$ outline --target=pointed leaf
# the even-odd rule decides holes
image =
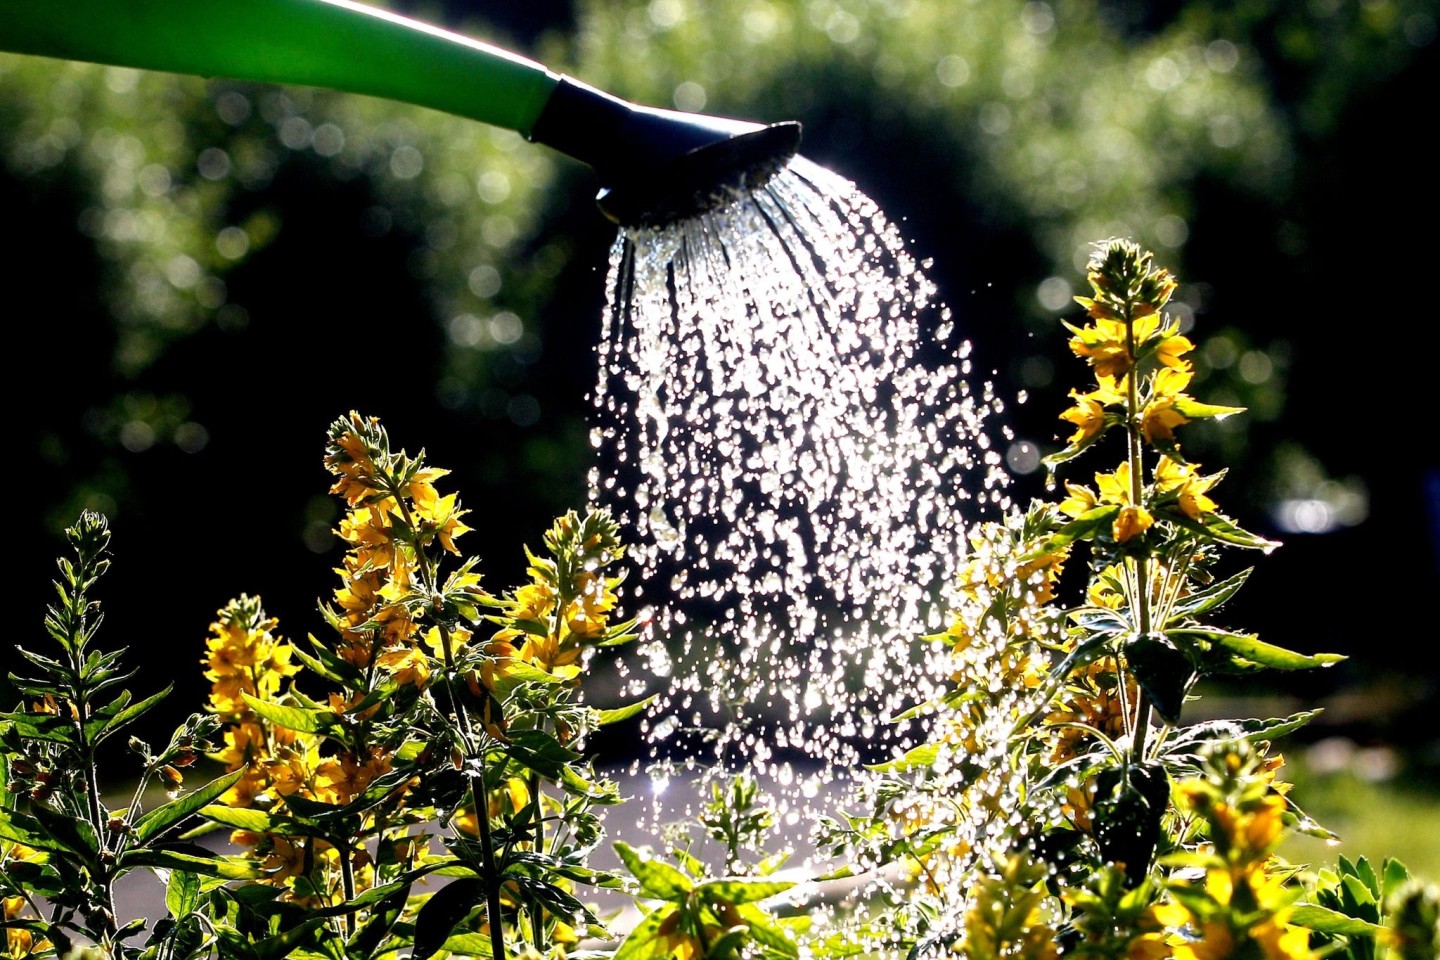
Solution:
[[[454,929],[475,907],[483,904],[485,896],[485,885],[479,880],[462,880],[453,881],[440,889],[420,908],[415,920],[416,930],[413,953],[416,960],[425,960],[443,947]]]
[[[202,808],[223,794],[244,775],[244,769],[220,776],[188,794],[160,806],[141,817],[135,825],[135,843],[143,844]]]
[[[1346,659],[1343,655],[1327,654],[1304,655],[1260,640],[1253,634],[1241,634],[1215,629],[1188,628],[1168,631],[1171,636],[1197,637],[1214,643],[1248,662],[1273,669],[1291,670],[1327,667]]]
[[[1189,658],[1162,634],[1150,634],[1136,638],[1124,647],[1125,658],[1135,678],[1149,698],[1156,711],[1167,724],[1178,725],[1185,696],[1196,677],[1196,671]]]
[[[1248,568],[1224,580],[1210,585],[1178,600],[1173,607],[1170,623],[1176,623],[1183,618],[1197,616],[1219,607],[1234,595],[1243,586],[1254,568]]]
[[[83,818],[69,815],[52,809],[43,803],[35,802],[31,804],[31,813],[42,830],[67,850],[92,864],[99,851],[99,841],[91,824]]]
[[[708,902],[724,901],[735,905],[763,900],[788,890],[795,886],[794,882],[753,880],[731,878],[705,882],[695,888],[696,894]]]
[[[654,694],[640,701],[625,706],[600,711],[597,724],[602,727],[628,719],[638,714],[654,702],[658,694]]]
[[[1098,531],[1111,522],[1120,509],[1119,505],[1104,505],[1092,509],[1062,526],[1060,530],[1048,537],[1025,555],[1022,559],[1029,560],[1051,553],[1079,539],[1089,539]]]
[[[1382,869],[1383,879],[1382,885],[1383,893],[1386,898],[1391,897],[1408,884],[1411,877],[1409,870],[1402,862],[1392,858],[1388,858],[1384,861]]]
[[[201,887],[199,874],[183,870],[171,870],[166,886],[165,899],[166,908],[171,918],[182,919],[194,912],[199,904]]]
[[[306,733],[320,733],[337,725],[339,721],[333,712],[326,710],[310,710],[273,703],[256,698],[246,693],[242,693],[242,697],[255,713],[263,718],[288,729]]]
[[[917,769],[927,769],[934,765],[941,749],[940,744],[923,744],[911,749],[901,756],[880,764],[866,765],[866,769],[883,773],[902,773]]]
[[[1329,935],[1360,936],[1375,937],[1383,934],[1386,928],[1318,905],[1302,903],[1295,906],[1290,918],[1292,924]]]
[[[660,934],[661,929],[678,913],[679,907],[673,904],[667,904],[645,916],[629,933],[616,951],[612,960],[657,960],[671,955],[668,943]]]
[[[120,865],[122,869],[144,866],[191,872],[233,880],[258,879],[264,872],[253,862],[231,857],[204,857],[171,850],[136,848],[127,851],[121,856]]]
[[[255,833],[270,833],[274,832],[289,835],[277,825],[276,819],[264,811],[252,808],[239,808],[222,805],[208,805],[198,810],[199,815],[226,826]]]
[[[623,842],[616,841],[614,847],[626,867],[639,883],[643,896],[664,900],[679,902],[694,888],[691,880],[678,870],[662,861],[649,858]]]
[[[123,702],[128,702],[129,696],[128,691],[121,694],[114,703],[121,703],[122,708],[112,716],[102,721],[98,715],[86,725],[86,736],[93,744],[97,745],[145,713],[173,690],[173,682],[160,691],[138,702],[125,706]]]
[[[1173,409],[1190,420],[1202,418],[1224,419],[1232,415],[1244,412],[1245,407],[1226,406],[1203,403],[1182,394],[1174,400]]]
[[[1274,740],[1300,729],[1320,714],[1321,709],[1296,713],[1284,718],[1209,721],[1184,727],[1174,733],[1165,751],[1169,754],[1179,754],[1194,751],[1200,744],[1216,741],[1246,740],[1253,743]]]

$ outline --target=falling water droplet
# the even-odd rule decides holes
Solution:
[[[900,729],[882,721],[940,692],[949,674],[920,637],[945,619],[949,584],[965,551],[964,507],[973,499],[1005,504],[1006,473],[985,432],[995,399],[989,385],[973,393],[967,378],[969,343],[953,341],[956,323],[894,226],[853,184],[799,157],[766,186],[721,209],[663,228],[625,229],[613,248],[595,403],[601,465],[592,476],[592,499],[611,506],[625,523],[646,601],[656,606],[638,651],[655,683],[650,744],[675,735],[682,690],[703,692],[710,756],[695,758],[719,771],[749,766],[771,789],[783,821],[791,822],[834,798],[837,780],[866,777],[862,765],[886,759],[925,732],[919,723]],[[686,650],[672,664],[664,640],[682,627]],[[653,765],[657,797],[670,776]]]

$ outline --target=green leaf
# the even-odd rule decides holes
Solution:
[[[163,849],[135,848],[125,852],[120,859],[120,868],[125,869],[142,866],[169,869],[173,871],[186,871],[233,880],[256,879],[264,875],[261,869],[254,863],[236,858],[224,857],[204,857]]]
[[[741,916],[748,923],[748,932],[756,941],[786,957],[798,957],[798,947],[795,941],[786,935],[785,931],[775,923],[774,919],[754,904],[742,904],[737,909]]]
[[[321,733],[337,725],[339,720],[334,713],[328,710],[310,710],[273,703],[253,697],[247,693],[241,693],[244,700],[257,715],[282,727],[304,733]]]
[[[1329,935],[1358,936],[1374,937],[1383,933],[1387,928],[1318,905],[1302,903],[1295,906],[1290,918],[1292,924]]]
[[[241,769],[221,776],[186,795],[158,807],[141,817],[135,825],[135,843],[143,844],[207,805],[224,793],[243,776],[245,771]]]
[[[1207,721],[1182,728],[1175,733],[1165,751],[1170,754],[1179,754],[1192,752],[1201,744],[1214,741],[1244,740],[1253,743],[1274,740],[1301,729],[1321,713],[1321,708],[1294,714],[1284,718]]]
[[[691,880],[678,870],[659,860],[648,858],[624,842],[617,841],[613,845],[623,863],[640,885],[643,896],[680,903],[693,888]]]
[[[1389,898],[1405,887],[1409,883],[1411,876],[1407,867],[1401,862],[1392,858],[1387,858],[1384,862],[1382,868],[1383,879],[1382,886],[1382,891],[1385,897]]]
[[[361,685],[362,678],[358,670],[338,658],[333,658],[339,663],[349,668],[348,674],[332,668],[330,661],[322,656],[311,655],[299,647],[292,645],[292,652],[311,672],[335,685],[352,689]]]
[[[1022,559],[1029,560],[1051,553],[1079,539],[1090,539],[1100,529],[1111,522],[1120,509],[1119,505],[1102,505],[1094,508],[1067,523],[1058,531],[1047,538],[1026,554]]]
[[[410,886],[406,883],[381,900],[369,913],[369,917],[346,945],[346,955],[353,957],[368,958],[377,957],[381,952],[379,948],[400,917],[407,902]],[[359,907],[358,900],[349,905]]]
[[[324,918],[314,917],[303,921],[295,927],[277,936],[264,939],[253,945],[253,957],[257,960],[278,960],[291,954],[307,941],[314,939],[323,931],[326,922]]]
[[[494,956],[492,943],[488,933],[472,932],[463,932],[451,936],[446,939],[440,948],[450,953],[464,956],[490,958]],[[414,956],[422,956],[416,951]]]
[[[1198,616],[1217,608],[1237,593],[1247,580],[1253,568],[1248,568],[1232,576],[1182,598],[1175,603],[1169,623],[1174,624],[1187,617]]]
[[[121,694],[112,704],[120,704],[122,708],[110,718],[102,720],[99,713],[86,726],[86,735],[93,745],[97,745],[145,713],[173,690],[173,682],[160,691],[138,702],[127,706],[123,705],[129,700],[128,691]]]
[[[75,732],[73,722],[53,714],[32,713],[27,711],[18,711],[11,713],[0,713],[0,722],[11,723],[15,731],[23,737],[64,744],[69,744]],[[19,684],[18,679],[12,674],[9,679]]]
[[[1162,719],[1170,725],[1178,724],[1186,694],[1196,677],[1196,671],[1189,658],[1161,633],[1137,637],[1125,646],[1124,655],[1137,681]]]
[[[516,760],[550,780],[559,780],[563,766],[581,758],[580,754],[566,747],[550,734],[540,730],[511,731],[508,752]]]
[[[709,902],[721,900],[735,905],[763,900],[783,892],[795,886],[794,882],[753,880],[730,878],[705,882],[695,888],[696,895]]]
[[[276,820],[264,811],[251,808],[236,808],[223,805],[208,805],[198,810],[200,816],[233,828],[258,833],[285,832],[277,827]]]
[[[69,848],[44,831],[36,819],[16,811],[11,811],[0,808],[0,838],[21,843],[27,846],[53,852],[63,852]]]
[[[1183,395],[1177,397],[1173,405],[1173,409],[1191,420],[1205,418],[1224,419],[1228,417],[1245,411],[1245,407],[1226,406],[1203,403],[1187,396]]]
[[[902,756],[880,764],[867,765],[866,769],[883,773],[901,773],[913,770],[930,768],[938,758],[941,746],[937,744],[925,744],[912,748]]]
[[[183,870],[171,870],[166,888],[165,903],[169,915],[177,919],[182,919],[195,911],[199,904],[201,893],[201,882],[198,874]]]
[[[1165,519],[1177,525],[1228,544],[1247,549],[1258,549],[1267,554],[1272,552],[1282,544],[1260,537],[1241,528],[1231,520],[1218,513],[1205,515],[1203,520],[1197,521],[1177,509],[1170,508],[1158,509],[1154,511],[1157,518]]]
[[[443,948],[455,927],[477,906],[485,901],[485,885],[481,880],[454,880],[440,889],[425,902],[416,916],[413,956],[418,960],[424,960]]]
[[[88,863],[94,864],[99,848],[99,841],[91,824],[83,818],[69,815],[52,809],[43,803],[31,802],[31,812],[40,828],[56,842]]]
[[[592,782],[584,777],[571,766],[567,765],[562,768],[560,781],[567,793],[601,804],[611,804],[621,802],[616,784],[611,781]]]
[[[1291,670],[1327,667],[1346,659],[1343,655],[1327,654],[1305,655],[1261,641],[1255,634],[1243,634],[1215,629],[1187,628],[1168,631],[1169,636],[1197,637],[1212,642],[1248,662],[1273,669]]]
[[[628,719],[638,714],[656,700],[657,694],[634,703],[621,707],[599,711],[597,725],[602,727]]]
[[[628,934],[615,953],[612,960],[658,960],[669,955],[669,950],[665,941],[659,934],[662,927],[670,918],[678,913],[679,907],[673,904],[668,904],[645,916]]]

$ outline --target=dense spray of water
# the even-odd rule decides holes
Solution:
[[[604,460],[592,476],[592,497],[613,506],[628,522],[638,574],[629,588],[650,619],[646,637],[629,665],[630,693],[663,691],[648,719],[655,777],[662,782],[675,762],[755,770],[794,812],[863,763],[886,758],[916,732],[887,718],[934,693],[942,675],[921,635],[943,626],[946,584],[963,550],[969,499],[1004,497],[1001,459],[986,436],[984,418],[1000,406],[988,390],[970,388],[968,348],[893,224],[852,183],[798,158],[767,186],[709,214],[662,229],[626,230],[614,245],[592,439]]]

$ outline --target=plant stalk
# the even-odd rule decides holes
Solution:
[[[445,685],[455,717],[462,743],[462,754],[475,759],[479,767],[482,790],[476,791],[474,776],[469,778],[470,797],[477,822],[485,876],[486,906],[491,946],[495,960],[506,958],[501,908],[499,877],[494,854],[494,845],[489,823],[488,803],[482,802],[485,794],[483,787],[485,769],[483,753],[475,744],[468,716],[462,708],[454,685],[456,681],[455,664],[450,630],[447,624],[438,622],[446,668]]]
[[[1127,457],[1130,474],[1130,500],[1138,508],[1143,502],[1143,447],[1141,433],[1141,412],[1139,403],[1137,346],[1134,329],[1133,304],[1127,303],[1125,317],[1126,341],[1127,353],[1130,359],[1130,368],[1127,378]],[[1143,554],[1135,559],[1138,587],[1137,596],[1139,633],[1143,636],[1149,635],[1151,629],[1149,556]],[[1133,759],[1143,759],[1152,710],[1143,688],[1137,688],[1136,709],[1131,755]]]

